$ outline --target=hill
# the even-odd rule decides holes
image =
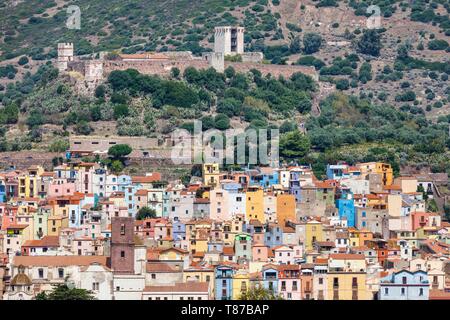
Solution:
[[[191,128],[193,118],[204,118],[213,128],[278,126],[287,134],[300,124],[306,125],[312,149],[302,160],[317,162],[317,168],[326,161],[344,159],[350,162],[378,158],[398,164],[426,165],[428,161],[435,170],[449,170],[447,129],[450,118],[449,53],[450,29],[448,0],[406,2],[394,0],[385,1],[293,0],[152,0],[94,0],[67,1],[61,0],[5,1],[0,4],[0,99],[3,111],[1,120],[1,150],[65,150],[69,134],[152,136],[164,134],[176,127]],[[154,51],[191,51],[195,56],[213,48],[214,26],[240,25],[245,27],[245,51],[263,51],[265,63],[313,65],[321,76],[318,82],[299,89],[295,82],[310,83],[306,78],[282,79],[260,77],[255,73],[241,74],[229,69],[223,76],[212,71],[173,75],[168,79],[142,78],[133,71],[124,71],[114,75],[144,79],[170,92],[173,96],[117,85],[114,76],[96,90],[95,97],[78,93],[71,77],[59,77],[51,65],[56,55],[56,43],[73,41],[78,56],[108,52],[134,53]],[[81,30],[71,30],[66,27],[69,5],[78,5],[81,12]],[[368,5],[379,5],[382,23],[377,29],[369,30],[367,26]],[[181,105],[178,94],[186,98]]]

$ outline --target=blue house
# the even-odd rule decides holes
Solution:
[[[345,191],[341,193],[340,198],[336,200],[336,206],[338,210],[339,218],[341,219],[346,216],[348,227],[355,227],[355,208],[353,194],[348,190],[343,190]]]
[[[207,245],[208,247],[208,252],[215,252],[213,251],[223,252],[224,243],[223,242],[213,241],[209,241]]]
[[[183,222],[176,220],[178,221],[173,221],[172,226],[173,235],[173,239],[176,243],[186,238],[186,226]]]
[[[258,185],[264,188],[268,188],[274,185],[279,183],[278,171],[277,171],[272,168],[266,167],[264,167],[259,169],[257,174],[251,174],[251,172],[249,172],[255,170],[251,170],[245,173],[248,173],[250,177],[250,185]]]
[[[0,202],[5,202],[6,200],[6,186],[4,184],[0,184]]]
[[[231,300],[232,296],[232,286],[234,270],[232,267],[224,265],[218,265],[215,270],[215,300]]]
[[[420,270],[413,272],[406,270],[402,270],[380,279],[380,283],[379,300],[429,300],[429,283],[427,273]]]
[[[328,179],[332,179],[337,180],[344,178],[348,178],[348,174],[346,172],[347,167],[348,169],[348,165],[344,164],[340,164],[332,165],[328,164],[326,170],[326,174]]]
[[[264,266],[262,271],[263,283],[264,288],[271,291],[276,295],[278,294],[278,271],[274,265],[270,264],[265,266]]]
[[[326,174],[328,179],[338,180],[348,178],[357,177],[361,175],[361,171],[358,168],[352,167],[344,163],[339,163],[335,165],[332,165],[328,164],[326,170]]]
[[[296,171],[292,170],[291,172],[290,170],[289,187],[289,193],[295,196],[295,198],[297,203],[301,202],[301,192],[300,181],[303,174],[303,172],[301,171]]]
[[[282,230],[281,226],[277,224],[271,223],[266,226],[266,230],[264,236],[264,244],[267,246],[272,247],[281,245],[283,240],[282,234]]]

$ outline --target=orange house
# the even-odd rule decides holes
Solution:
[[[278,224],[282,226],[285,226],[286,221],[290,220],[295,222],[296,218],[296,203],[295,196],[290,194],[279,194],[277,197],[277,216]]]

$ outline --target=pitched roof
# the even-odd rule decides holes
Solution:
[[[167,263],[161,263],[157,262],[155,263],[147,263],[146,266],[146,271],[149,272],[153,273],[164,272],[178,272],[182,271],[178,269],[171,265]]]
[[[230,255],[228,256],[234,255],[234,248],[231,246],[224,246],[223,249],[223,255]]]
[[[54,267],[73,266],[73,265],[80,266],[87,266],[93,263],[98,263],[102,265],[107,266],[108,261],[110,257],[104,256],[15,256],[13,259],[13,265],[36,266],[50,266]]]
[[[133,176],[132,179],[132,183],[149,183],[159,181],[161,181],[161,174],[156,172],[148,176]]]
[[[335,260],[365,260],[365,256],[362,254],[354,254],[340,253],[338,254],[330,254],[330,258],[334,259]]]
[[[144,292],[152,292],[156,293],[163,292],[171,293],[178,292],[188,292],[209,293],[209,282],[191,282],[181,283],[176,283],[172,285],[156,286],[147,286],[144,288]]]
[[[59,237],[57,236],[44,236],[42,239],[38,240],[28,240],[21,246],[24,247],[58,247],[59,245]]]

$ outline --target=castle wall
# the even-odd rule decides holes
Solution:
[[[138,61],[134,62],[130,61],[105,61],[104,66],[104,76],[107,77],[112,71],[117,70],[135,69],[144,74],[151,74],[165,76],[169,76],[171,69],[176,67],[183,73],[186,68],[191,67],[198,69],[207,69],[211,67],[209,63],[206,59],[197,59],[195,60],[179,60],[157,61]],[[271,74],[276,77],[281,76],[287,78],[295,73],[300,72],[310,76],[317,81],[318,79],[318,74],[314,67],[291,65],[275,65],[263,64],[252,62],[233,62],[225,61],[224,63],[225,69],[230,66],[234,68],[238,72],[244,73],[248,72],[252,69],[257,69],[264,75]]]

